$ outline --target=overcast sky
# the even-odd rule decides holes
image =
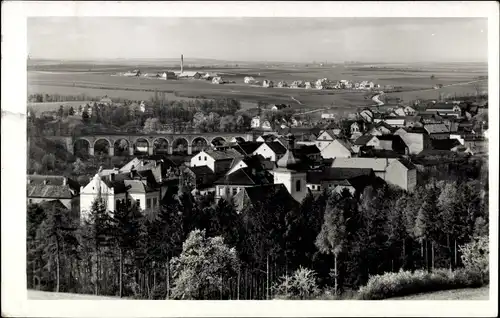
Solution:
[[[444,62],[467,61],[487,62],[487,19],[471,18],[259,18],[147,18],[93,17],[66,17],[44,18],[28,18],[28,50],[32,58],[77,59],[140,58],[177,58],[181,53],[187,58],[207,58],[242,61],[295,61],[300,62],[323,61],[412,62],[429,61]]]

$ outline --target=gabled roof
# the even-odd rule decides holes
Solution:
[[[145,193],[159,191],[148,185],[148,182],[145,180],[125,180],[124,183],[127,188],[128,188],[128,192],[133,193]]]
[[[27,184],[27,197],[40,198],[66,199],[72,199],[73,195],[68,185],[65,186],[61,185]]]
[[[214,175],[214,172],[207,166],[198,166],[194,167],[187,167],[186,169],[190,171],[196,176]]]
[[[428,125],[424,125],[424,129],[430,134],[437,133],[449,133],[450,131],[448,127],[444,124],[426,124]]]
[[[221,178],[217,180],[214,184],[223,185],[240,185],[244,186],[251,185],[255,185],[270,184],[274,181],[270,173],[264,170],[258,170],[248,167],[244,167],[246,168],[239,169],[232,173]]]
[[[205,150],[204,152],[211,157],[216,160],[232,160],[235,158],[241,158],[242,156],[243,155],[236,150],[231,148],[228,149],[222,150]]]
[[[283,184],[269,184],[267,185],[253,186],[244,188],[233,197],[235,205],[239,211],[249,208],[253,208],[266,207],[266,210],[274,213],[276,208],[281,207],[286,210],[290,210],[298,206],[298,202],[293,198]]]
[[[80,185],[77,181],[70,178],[67,178],[63,176],[43,175],[27,175],[27,181],[31,184],[33,185],[38,184],[44,184],[44,180],[45,181],[47,185],[55,185],[62,186],[64,182],[64,179],[66,179],[66,183],[70,188],[72,190],[76,192],[80,192]]]
[[[279,142],[276,141],[272,142],[267,142],[263,143],[265,144],[274,152],[279,155],[283,154],[286,152],[286,148]]]
[[[385,171],[387,167],[392,161],[397,159],[389,158],[364,158],[358,157],[356,158],[338,158],[334,159],[332,163],[332,167],[337,168],[367,168],[371,169],[376,172]]]
[[[374,127],[376,128],[383,127],[387,129],[392,132],[396,130],[396,128],[384,121],[379,121],[381,122],[376,123]]]
[[[379,136],[375,136],[377,139],[382,140],[398,141],[402,141],[401,137],[398,135],[383,135]]]
[[[301,145],[303,146],[294,149],[293,151],[295,155],[300,156],[305,156],[313,154],[317,154],[322,153],[316,145]]]
[[[366,145],[369,141],[376,137],[378,138],[378,136],[368,135],[363,135],[361,136],[355,140],[354,145],[362,146]]]
[[[272,161],[265,159],[262,155],[258,154],[260,155],[245,156],[247,157],[240,159],[241,161],[245,163],[247,167],[259,170],[269,170],[274,168],[274,164]],[[235,161],[233,165],[234,166],[240,161]]]
[[[250,155],[263,143],[259,142],[254,142],[250,141],[250,142],[239,143],[239,144],[234,146],[235,149],[244,155]]]

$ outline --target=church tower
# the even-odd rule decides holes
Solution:
[[[294,137],[291,133],[286,136],[287,142],[287,150],[283,157],[277,161],[277,168],[274,169],[274,184],[283,184],[295,200],[301,203],[307,194],[306,179],[306,171],[302,169],[302,165],[299,159],[295,158],[293,154],[294,142]]]

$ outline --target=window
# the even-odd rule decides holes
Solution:
[[[202,159],[200,155],[199,158],[200,162]]]
[[[232,194],[235,195],[236,195],[238,191],[237,192],[237,188],[232,188]]]
[[[319,191],[321,190],[321,186],[319,184],[317,187],[318,192]]]
[[[153,198],[153,208],[157,206],[158,206],[157,199],[158,198]]]
[[[205,155],[204,160],[207,161],[207,157]]]
[[[116,200],[115,203],[115,209],[118,209],[120,206],[120,200]]]
[[[301,184],[300,180],[297,180],[296,183],[296,192],[300,192],[301,190]]]
[[[137,206],[140,206],[140,199],[137,199],[136,202]]]
[[[32,199],[29,199],[29,204],[33,203],[32,202]]]
[[[147,199],[146,204],[146,208],[149,208],[147,209],[151,208],[151,199]]]

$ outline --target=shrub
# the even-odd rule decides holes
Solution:
[[[464,265],[467,270],[479,273],[486,279],[489,275],[489,240],[487,236],[484,236],[476,238],[471,242],[464,245],[460,246],[461,258]]]
[[[358,294],[358,299],[371,300],[375,300],[407,295],[441,290],[463,288],[473,288],[482,286],[486,283],[481,273],[475,270],[460,269],[455,271],[451,271],[447,269],[437,269],[431,272],[420,270],[414,272],[406,271],[402,271],[395,273],[387,273],[380,275],[371,276],[366,286],[360,288]]]
[[[280,282],[272,287],[275,293],[277,298],[292,299],[307,299],[315,297],[319,294],[319,289],[317,285],[316,277],[316,273],[312,270],[305,268],[301,267],[297,270],[296,270],[292,276],[286,276],[282,277]]]

